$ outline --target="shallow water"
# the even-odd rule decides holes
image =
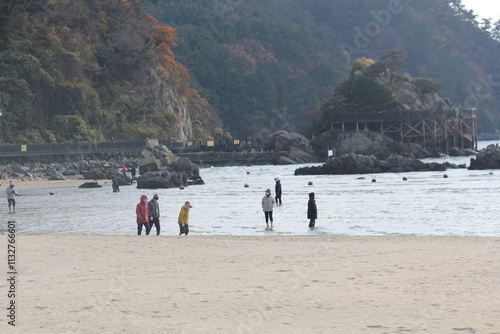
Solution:
[[[100,181],[104,188],[92,189],[71,188],[26,190],[17,199],[17,215],[7,214],[7,202],[0,215],[4,222],[15,219],[19,234],[108,235],[136,235],[135,207],[144,192],[150,199],[155,192],[160,198],[162,235],[176,235],[178,231],[177,218],[180,208],[187,199],[193,204],[190,219],[191,233],[199,235],[268,235],[279,234],[294,235],[329,234],[364,236],[373,235],[442,235],[465,236],[500,236],[500,207],[498,203],[500,188],[500,171],[469,171],[465,169],[455,169],[444,172],[424,172],[351,175],[293,176],[295,169],[302,166],[258,166],[207,168],[200,171],[206,185],[192,186],[183,189],[138,190],[133,186],[122,186],[119,193],[111,192],[111,182]],[[283,193],[283,205],[274,209],[275,227],[271,232],[266,230],[260,202],[267,187],[274,191],[274,179],[277,175],[282,179]],[[306,216],[308,192],[315,192],[319,217],[314,230],[309,229]],[[446,161],[469,164],[471,157],[426,159],[430,161]],[[480,142],[482,147],[493,142]],[[1,226],[0,233],[5,233],[5,226]],[[52,196],[47,194],[52,190],[56,193]],[[449,177],[443,179],[445,172]]]

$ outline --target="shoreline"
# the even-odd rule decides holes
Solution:
[[[13,179],[16,188],[19,192],[23,190],[44,189],[52,189],[74,187],[78,188],[81,185],[87,182],[97,182],[103,186],[111,186],[112,180],[101,180],[93,181],[95,180],[76,179],[54,180],[41,179],[37,181],[36,180],[28,181],[22,181],[19,179]],[[3,188],[4,193],[7,186],[8,187],[10,179],[6,180],[1,180],[0,192]]]
[[[500,323],[498,316],[500,284],[500,237],[376,236],[249,236],[98,236],[18,235],[16,239],[18,283],[19,290],[16,333],[346,333],[497,333]],[[2,272],[7,273],[6,237],[0,237],[3,250],[0,256]],[[14,332],[3,315],[0,319],[0,332]],[[0,284],[0,293],[7,293],[7,283],[4,279]],[[1,307],[7,307],[5,296],[0,302]]]

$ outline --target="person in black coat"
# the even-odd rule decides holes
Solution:
[[[309,192],[309,198],[308,205],[307,218],[310,219],[309,226],[309,227],[313,228],[315,225],[315,221],[317,218],[317,208],[315,199],[315,195],[312,191],[310,194]]]
[[[275,200],[277,205],[281,205],[282,203],[281,197],[282,195],[282,189],[279,177],[276,177],[274,180],[276,181],[275,188]]]

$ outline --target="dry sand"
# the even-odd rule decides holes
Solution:
[[[287,236],[264,237],[206,236],[31,236],[17,235],[16,239],[17,265],[16,328],[7,325],[8,281],[0,280],[0,333],[302,333],[445,333],[500,333],[500,238]],[[0,267],[5,277],[7,273],[7,235],[0,237]]]

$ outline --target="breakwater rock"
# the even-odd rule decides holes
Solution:
[[[306,167],[300,168],[295,170],[295,175],[318,175],[331,174],[335,175],[354,174],[383,173],[393,173],[419,171],[444,171],[448,168],[465,168],[465,166],[459,166],[447,163],[443,164],[435,163],[425,163],[413,157],[394,154],[383,160],[379,160],[373,155],[370,156],[352,153],[348,153],[338,157],[329,159],[324,165],[320,166]]]
[[[495,169],[500,169],[500,147],[496,144],[492,144],[483,149],[476,154],[476,158],[471,158],[470,167],[467,169],[472,170]]]
[[[67,162],[56,162],[50,163],[30,162],[21,164],[17,163],[8,164],[0,166],[3,175],[6,173],[8,178],[39,178],[62,179],[69,177],[81,177],[87,180],[112,179],[116,176],[123,175],[122,169],[124,165],[129,170],[133,167],[137,167],[139,159],[126,157],[118,159],[98,160],[82,160]],[[131,181],[129,177],[125,176],[127,178]]]

